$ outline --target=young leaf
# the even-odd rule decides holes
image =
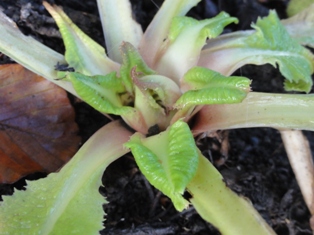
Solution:
[[[149,75],[157,73],[156,72],[149,68],[139,53],[134,47],[133,45],[127,42],[123,42],[121,46],[121,53],[123,61],[123,62],[120,69],[120,75],[123,82],[125,86],[127,91],[131,94],[133,94],[133,89],[132,72],[134,68],[136,70],[134,71],[142,76]]]
[[[53,6],[53,7],[46,2],[43,2],[43,4],[55,20],[60,30],[66,49],[65,58],[70,67],[72,67],[78,72],[88,75],[93,75],[106,74],[119,69],[119,65],[107,57],[104,48],[102,47],[94,41],[76,26],[68,17],[59,6]]]
[[[187,207],[188,203],[182,196],[187,185],[195,174],[198,164],[198,154],[194,139],[188,126],[185,122],[179,120],[171,126],[165,131],[157,135],[144,139],[144,137],[139,134],[135,134],[125,146],[130,148],[141,171],[153,186],[162,191],[166,195],[171,198],[177,210],[181,211]]]
[[[74,111],[68,99],[65,91],[47,80],[29,71],[17,64],[0,65],[0,150],[0,183],[12,183],[25,175],[37,172],[45,172],[49,173],[57,170],[65,164],[73,155],[77,151],[80,140],[79,136],[77,135],[78,129],[74,119]]]
[[[71,81],[77,93],[89,104],[94,108],[99,111],[105,113],[120,115],[126,114],[134,108],[128,106],[124,106],[122,98],[119,96],[126,92],[124,87],[122,84],[120,79],[116,77],[115,71],[104,76],[98,75],[90,77],[79,73],[73,72],[67,73],[66,79]]]
[[[70,162],[57,173],[51,173],[48,177],[34,182],[28,181],[27,191],[16,191],[13,196],[4,196],[0,208],[0,234],[56,234],[60,235],[75,234],[97,234],[103,227],[102,222],[104,213],[101,205],[106,202],[98,190],[101,184],[101,179],[104,169],[112,162],[124,154],[128,151],[123,147],[123,143],[127,141],[132,133],[127,130],[121,125],[120,121],[115,121],[105,126],[93,135],[83,146]]]
[[[306,49],[298,44],[298,42],[291,38],[288,33],[280,22],[275,11],[270,11],[269,16],[262,19],[258,19],[257,24],[252,26],[256,29],[256,32],[246,37],[239,37],[235,40],[231,40],[220,46],[211,48],[211,44],[209,43],[202,52],[198,65],[213,69],[225,75],[229,75],[240,67],[246,64],[257,64],[257,65],[269,63],[274,66],[278,65],[281,72],[286,79],[285,84],[285,89],[289,90],[304,91],[308,92],[311,88],[312,84],[311,74],[313,73],[314,63],[314,56]],[[224,64],[220,62],[224,60]]]
[[[168,127],[170,118],[171,119],[175,112],[172,108],[173,105],[180,96],[181,92],[178,86],[170,79],[166,77],[159,75],[149,75],[142,77],[138,77],[134,73],[133,78],[135,89],[135,102],[134,107],[141,112],[148,128],[157,124],[160,130],[164,130]]]
[[[182,82],[185,89],[191,89],[186,92],[179,98],[174,106],[175,108],[180,109],[197,105],[221,104],[228,103],[238,103],[242,101],[246,96],[250,89],[250,85],[251,81],[244,77],[226,77],[214,71],[201,67],[194,67],[187,72],[184,77]]]
[[[223,12],[213,18],[199,21],[188,17],[175,17],[172,22],[167,40],[164,43],[161,50],[161,54],[155,66],[158,73],[170,77],[178,84],[180,80],[186,71],[196,65],[199,58],[200,51],[205,44],[207,38],[214,38],[221,34],[225,26],[233,22],[237,22],[236,18],[231,17],[226,13]]]

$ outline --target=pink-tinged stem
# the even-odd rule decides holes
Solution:
[[[277,94],[250,92],[247,96],[241,103],[237,104],[212,105],[204,106],[196,115],[192,127],[193,133],[195,136],[204,132],[226,129],[261,127],[271,127],[279,129],[291,129],[314,130],[314,95]]]

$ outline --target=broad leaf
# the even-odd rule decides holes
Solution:
[[[0,141],[0,183],[11,183],[28,174],[36,172],[45,172],[49,173],[57,170],[67,162],[74,154],[77,150],[80,140],[77,134],[78,128],[75,122],[74,111],[68,99],[65,91],[47,80],[25,69],[17,64],[12,65],[1,65],[0,70]]]
[[[195,174],[198,164],[198,151],[194,141],[194,139],[188,126],[185,122],[179,120],[167,129],[166,131],[154,136],[145,139],[143,135],[137,134],[133,135],[130,141],[124,145],[129,148],[130,148],[141,171],[153,186],[162,191],[166,195],[171,198],[177,210],[181,211],[187,207],[188,203],[182,196],[187,185]]]
[[[101,129],[88,140],[79,151],[63,169],[58,173],[52,173],[46,178],[34,182],[28,181],[27,191],[16,191],[13,196],[4,196],[3,200],[0,204],[0,234],[53,234],[57,235],[82,234],[98,234],[103,227],[102,221],[104,213],[102,207],[105,200],[100,194],[98,190],[101,184],[101,178],[104,170],[109,164],[127,152],[122,144],[128,140],[131,133],[124,128],[120,122],[112,122]]]
[[[313,73],[314,63],[314,56],[306,49],[298,44],[298,42],[291,38],[282,24],[281,24],[275,11],[270,11],[269,16],[262,19],[258,19],[257,24],[252,26],[256,29],[256,32],[245,37],[237,37],[233,40],[229,40],[224,44],[217,43],[217,47],[212,47],[211,43],[209,43],[202,52],[198,65],[212,69],[225,75],[229,75],[240,67],[246,64],[255,64],[259,65],[269,63],[276,67],[278,65],[280,71],[286,79],[285,84],[285,89],[290,90],[303,91],[307,92],[311,89],[312,83],[311,74]],[[224,64],[220,62],[224,60]]]

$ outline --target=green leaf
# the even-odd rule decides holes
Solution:
[[[275,11],[270,11],[269,16],[262,19],[258,18],[257,24],[252,27],[256,29],[255,33],[246,35],[246,37],[237,37],[233,40],[228,40],[223,44],[219,44],[219,38],[213,44],[209,43],[202,52],[198,65],[212,69],[226,75],[230,75],[238,68],[246,64],[255,64],[259,65],[269,63],[276,67],[278,65],[280,71],[286,79],[285,84],[285,89],[290,90],[303,91],[307,92],[311,89],[312,83],[311,75],[314,67],[314,56],[306,49],[297,43],[298,42],[291,38],[279,19]]]
[[[234,103],[238,103],[242,101],[250,90],[250,85],[251,81],[244,77],[230,76],[232,77],[226,77],[214,71],[201,67],[194,67],[187,72],[184,77],[182,82],[184,87],[187,91],[179,98],[174,107],[180,109],[197,105],[221,104]]]
[[[144,136],[136,133],[125,146],[130,148],[141,171],[153,186],[160,190],[172,200],[176,209],[180,211],[187,207],[188,203],[182,196],[187,185],[194,176],[198,166],[198,154],[194,139],[188,126],[185,122],[180,120],[175,123],[166,131],[154,136],[144,139]]]
[[[103,211],[102,206],[106,201],[100,194],[98,190],[101,184],[101,178],[106,167],[112,162],[129,151],[123,148],[123,143],[127,141],[132,133],[125,129],[118,120],[107,125],[97,132],[88,140],[74,157],[57,173],[50,174],[48,177],[34,182],[28,181],[27,191],[16,191],[13,196],[4,196],[0,208],[0,235],[15,234],[61,235],[78,234],[98,234],[103,227]],[[115,138],[111,137],[114,132]]]
[[[292,90],[309,92],[312,86],[312,79],[310,75],[313,73],[314,65],[313,60],[314,58],[308,50],[299,45],[297,41],[293,40],[280,22],[278,17],[275,11],[271,11],[268,17],[266,17],[262,20],[258,19],[256,26],[252,27],[258,30],[245,41],[249,47],[254,47],[254,46],[258,40],[258,46],[264,49],[270,49],[275,51],[279,54],[272,56],[265,56],[269,63],[275,66],[278,64],[281,74],[287,79],[285,82],[285,89],[289,91]]]
[[[163,53],[160,58],[156,63],[156,70],[159,73],[169,77],[179,84],[180,80],[186,71],[196,65],[202,48],[205,44],[207,38],[214,38],[221,34],[225,26],[231,23],[237,22],[237,18],[231,17],[226,13],[222,12],[213,18],[199,21],[188,17],[174,17],[167,40],[163,43],[162,49]]]
[[[104,48],[94,41],[76,26],[68,17],[63,11],[60,7],[54,6],[53,7],[46,2],[43,3],[43,4],[55,20],[60,30],[66,49],[65,58],[70,67],[74,67],[75,71],[80,72],[87,75],[93,75],[106,74],[119,69],[119,65],[107,57]]]
[[[168,146],[169,160],[169,166],[170,176],[174,186],[174,190],[182,195],[187,185],[195,175],[198,165],[198,150],[195,143],[194,138],[190,130],[188,125],[183,121],[179,120],[169,127],[169,142]]]
[[[70,80],[77,93],[90,105],[97,110],[104,113],[119,115],[127,114],[128,112],[132,112],[133,108],[128,106],[124,106],[123,99],[123,94],[127,95],[124,87],[122,84],[120,79],[116,77],[115,71],[104,76],[98,75],[90,77],[79,73],[73,72],[67,73],[66,79]],[[129,100],[126,97],[125,100]]]

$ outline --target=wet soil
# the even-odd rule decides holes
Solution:
[[[221,143],[215,138],[204,138],[197,143],[205,156],[215,164],[224,177],[228,185],[236,192],[250,199],[254,206],[274,229],[278,235],[312,235],[308,221],[310,217],[290,166],[278,131],[270,128],[250,128],[252,129],[230,130],[229,134],[227,154]],[[105,187],[101,187],[99,191],[105,196],[109,202],[104,208],[107,214],[105,224],[106,228],[100,234],[208,234],[215,235],[220,233],[209,224],[201,219],[192,207],[180,213],[176,212],[170,200],[150,185],[140,172],[132,156],[126,155],[108,167],[104,174],[103,181]],[[0,0],[0,5],[4,12],[15,21],[24,33],[33,37],[62,54],[64,47],[56,26],[42,6],[40,0]],[[222,9],[241,19],[239,24],[228,27],[226,31],[230,31],[249,28],[251,21],[255,21],[258,16],[266,16],[269,9],[276,9],[281,17],[284,18],[287,1],[281,0],[235,0],[227,0],[215,1],[205,0],[188,14],[199,19],[212,17]],[[55,0],[56,4],[61,5],[77,25],[99,43],[104,45],[103,36],[95,0],[82,1],[75,0],[59,1]],[[276,92],[283,92],[282,85],[283,79],[278,71],[269,65],[259,66],[247,65],[235,73],[253,79],[252,87],[253,91]],[[108,122],[107,118],[83,103],[70,96],[76,111],[76,120],[80,127],[80,133],[84,142],[98,129]],[[163,1],[157,0],[131,0],[135,18],[145,29]],[[0,185],[0,195],[12,194],[14,189],[23,189],[25,185],[25,179],[23,179],[12,185]],[[310,141],[312,150],[314,150],[314,134],[310,132],[305,132]],[[13,63],[12,59],[0,54],[0,63]],[[35,179],[45,176],[45,174],[35,174],[25,178]]]

